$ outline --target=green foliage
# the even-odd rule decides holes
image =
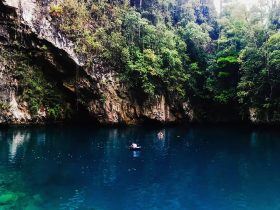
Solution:
[[[235,101],[236,97],[236,91],[238,80],[238,71],[239,67],[238,58],[234,56],[221,57],[217,56],[210,64],[209,69],[208,69],[210,74],[206,85],[208,89],[214,96],[214,101],[218,103],[225,104],[229,104]]]
[[[55,87],[55,83],[48,81],[43,73],[39,68],[34,65],[29,64],[29,59],[22,55],[17,55],[16,59],[17,63],[16,68],[17,76],[20,80],[20,87],[22,91],[22,100],[27,102],[32,115],[36,116],[41,109],[46,109],[47,114],[49,118],[56,120],[63,118],[63,103],[64,99],[62,95],[59,90]]]
[[[1,102],[0,100],[0,110],[8,111],[10,107],[10,105],[5,102]]]
[[[147,99],[164,94],[171,101],[183,101],[193,98],[198,100],[205,99],[219,105],[241,105],[245,109],[254,106],[270,109],[277,107],[280,100],[280,63],[280,33],[276,31],[280,28],[279,19],[278,4],[273,8],[262,3],[249,13],[245,8],[237,4],[223,8],[220,19],[215,14],[213,2],[209,1],[207,5],[198,0],[186,1],[175,0],[161,1],[150,0],[144,1],[88,1],[64,0],[62,4],[62,14],[60,18],[56,18],[54,22],[63,33],[75,43],[75,51],[90,69],[94,63],[102,63],[106,68],[113,69],[117,72],[122,82],[127,84],[133,89],[139,91],[139,96]],[[41,104],[35,100],[34,104]]]
[[[230,64],[234,64],[238,62],[238,61],[237,57],[233,56],[229,56],[227,57],[221,57],[217,59],[217,63],[223,68],[227,66],[226,65]]]
[[[179,33],[182,38],[189,47],[188,51],[190,56],[192,60],[198,62],[201,66],[206,66],[207,61],[209,56],[209,51],[211,47],[211,40],[209,32],[207,29],[203,28],[203,25],[199,25],[194,22],[191,22],[187,24],[187,25],[179,27]]]
[[[275,33],[265,42],[263,44],[259,49],[251,47],[245,48],[240,55],[241,65],[241,80],[238,86],[238,90],[239,101],[247,106],[253,106],[268,110],[272,110],[279,106],[279,96],[278,91],[280,87],[280,78],[279,74],[280,62],[280,47],[279,40],[280,42],[280,37],[279,33]]]
[[[51,16],[56,17],[58,17],[62,15],[63,13],[63,9],[61,5],[57,4],[52,4],[50,7],[50,12]]]
[[[186,54],[186,44],[182,38],[178,35],[174,29],[168,28],[163,22],[156,25],[151,24],[151,19],[144,18],[140,12],[133,8],[129,8],[126,6],[114,6],[108,3],[93,3],[90,5],[72,0],[64,0],[63,5],[64,16],[61,19],[59,27],[66,35],[76,43],[75,48],[77,53],[85,60],[87,65],[91,66],[95,59],[101,60],[108,65],[119,71],[120,78],[125,82],[131,85],[131,88],[141,89],[148,98],[153,97],[158,94],[166,93],[174,98],[180,98],[184,97],[188,86],[187,82],[190,78],[188,70],[188,57]]]

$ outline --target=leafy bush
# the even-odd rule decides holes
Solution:
[[[61,5],[57,4],[52,4],[50,7],[50,15],[54,17],[60,17],[63,13],[63,9]]]
[[[17,64],[16,68],[17,76],[20,81],[20,88],[22,92],[22,100],[27,102],[32,115],[36,116],[39,110],[43,108],[46,109],[48,117],[52,119],[57,120],[63,118],[63,109],[64,103],[63,105],[64,99],[62,93],[57,89],[54,82],[51,82],[46,79],[46,75],[43,74],[42,70],[37,67],[33,64],[29,64],[29,59],[21,54],[16,57]]]
[[[0,110],[7,111],[9,110],[10,106],[8,103],[2,102],[0,100]]]

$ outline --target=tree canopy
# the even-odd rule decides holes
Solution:
[[[163,94],[171,101],[202,100],[206,99],[217,105],[228,106],[239,106],[246,110],[252,106],[267,110],[272,110],[280,106],[280,4],[276,0],[258,1],[249,9],[237,2],[221,0],[220,15],[216,12],[213,0],[96,0],[64,0],[58,5],[52,5],[53,21],[63,33],[69,37],[75,44],[75,50],[89,67],[97,59],[117,72],[121,81],[127,84],[132,89],[139,91],[139,96],[146,100]]]

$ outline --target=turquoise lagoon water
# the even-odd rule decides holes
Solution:
[[[13,128],[0,130],[0,210],[12,209],[19,210],[94,210],[208,210],[280,210],[280,130],[259,130],[237,127],[216,126],[206,127],[171,127],[163,129],[150,129],[140,127],[124,128],[58,127],[40,128]],[[134,141],[142,145],[142,151],[138,152],[128,151],[127,146]],[[165,137],[162,141],[157,138],[157,133],[161,130],[165,133]]]

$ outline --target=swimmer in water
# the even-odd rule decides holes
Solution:
[[[159,139],[163,139],[164,137],[164,135],[162,131],[161,131],[157,134]]]

